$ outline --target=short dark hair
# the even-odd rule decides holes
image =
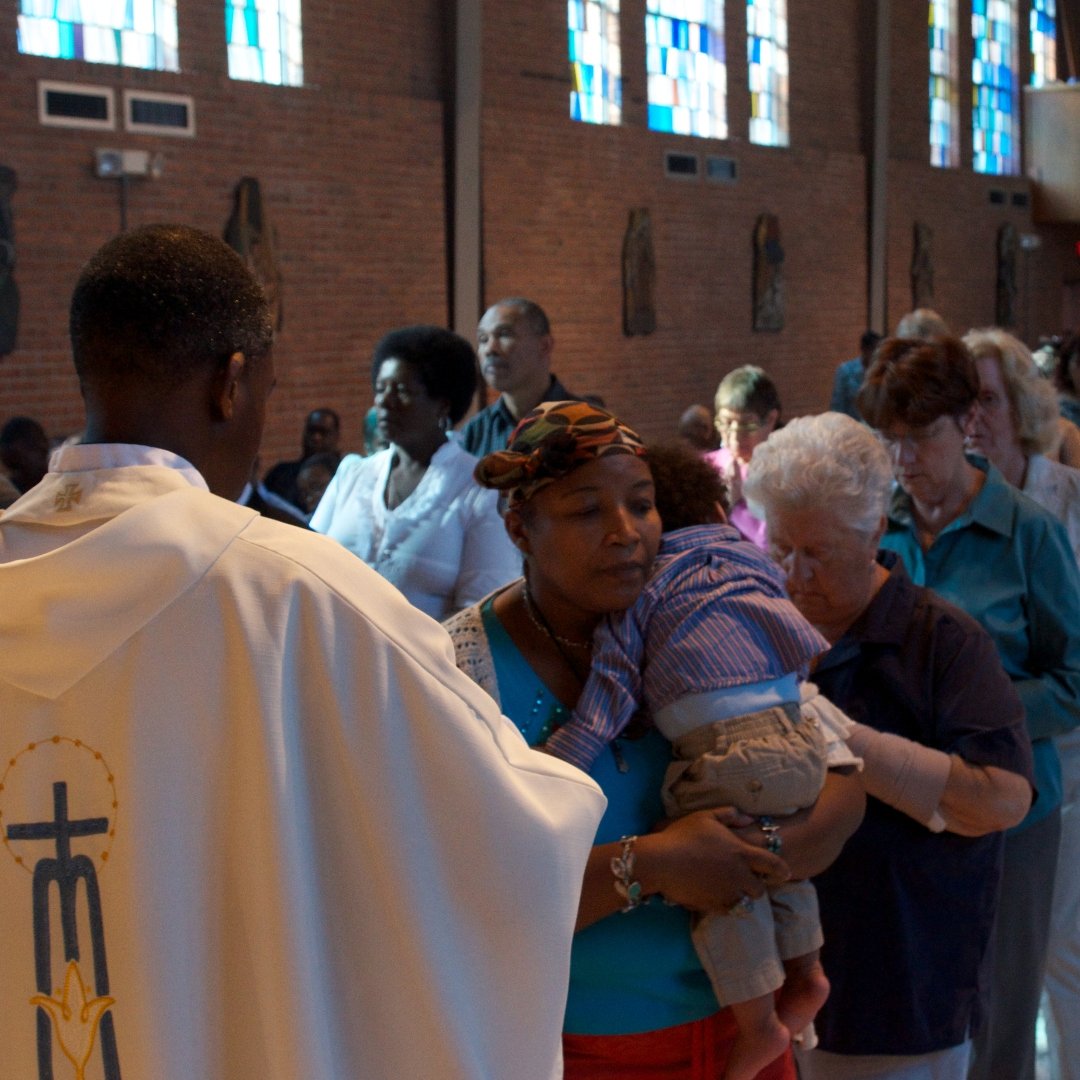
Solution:
[[[327,469],[332,477],[335,473],[342,458],[336,452],[326,451],[320,451],[308,456],[302,460],[299,471],[313,467],[322,467]]]
[[[376,344],[372,364],[372,384],[377,383],[380,365],[387,359],[397,359],[409,365],[420,380],[429,396],[448,403],[450,422],[456,424],[467,412],[478,384],[478,367],[475,353],[470,343],[452,331],[431,325],[417,325],[392,330]]]
[[[764,421],[768,413],[775,410],[779,418],[781,408],[780,397],[775,384],[763,368],[752,365],[744,365],[730,371],[721,381],[717,389],[714,402],[716,414],[722,407],[738,411],[749,411]]]
[[[879,344],[882,339],[882,335],[874,330],[865,330],[860,338],[860,351],[865,353],[870,352]]]
[[[336,430],[340,430],[340,419],[339,415],[334,409],[327,407],[320,407],[311,410],[305,420],[305,426],[315,416],[320,414],[326,416],[331,419]]]
[[[716,523],[716,503],[726,511],[729,507],[727,489],[721,474],[695,450],[681,442],[667,442],[648,446],[646,460],[654,480],[656,506],[665,531],[697,525]]]
[[[49,442],[46,432],[40,423],[35,419],[24,416],[17,416],[9,419],[0,430],[0,445],[5,447],[19,445],[48,450]]]
[[[538,336],[550,335],[550,321],[544,309],[534,301],[523,297],[509,297],[498,300],[491,307],[505,306],[515,308],[529,325],[530,329]]]
[[[878,347],[857,398],[857,406],[863,419],[872,427],[880,430],[899,422],[912,427],[925,427],[944,415],[961,417],[977,399],[979,390],[978,370],[968,348],[957,338],[947,336],[928,339],[888,338]]]
[[[273,335],[269,312],[261,287],[236,253],[217,237],[183,225],[152,225],[124,233],[105,244],[85,266],[75,287],[70,310],[70,333],[76,370],[83,385],[113,384],[134,379],[167,391],[185,383],[199,370],[223,364],[239,350],[252,363],[269,353]]]

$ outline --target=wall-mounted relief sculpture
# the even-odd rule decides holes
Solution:
[[[628,224],[624,238],[622,257],[624,306],[623,319],[624,335],[629,336],[650,334],[656,329],[655,292],[656,262],[653,244],[649,209],[637,208],[630,211]]]
[[[14,276],[15,262],[14,221],[11,200],[17,186],[15,169],[0,164],[0,358],[14,351],[16,341],[20,301],[18,288]]]
[[[934,294],[934,273],[932,248],[933,232],[925,223],[915,222],[913,228],[913,246],[910,275],[912,298],[912,310],[933,306]]]
[[[784,251],[781,242],[779,221],[775,215],[766,213],[759,216],[755,225],[753,240],[754,255],[753,278],[753,330],[776,331],[783,329],[785,316],[785,286],[783,274]]]
[[[224,231],[224,239],[242,258],[262,286],[268,302],[275,330],[280,330],[283,324],[282,279],[276,256],[277,239],[275,230],[264,211],[259,183],[255,178],[243,177],[235,187],[233,209]]]
[[[1002,327],[1012,327],[1016,325],[1017,275],[1017,264],[1019,240],[1015,227],[1010,223],[1005,223],[1000,226],[997,236],[997,258],[995,324]]]

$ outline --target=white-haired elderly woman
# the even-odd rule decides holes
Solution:
[[[965,428],[971,448],[994,464],[1008,481],[1064,523],[1074,553],[1080,563],[1080,472],[1043,455],[1053,450],[1060,436],[1058,399],[1051,384],[1043,378],[1028,348],[1014,336],[996,327],[970,331],[963,339],[973,356],[979,375],[978,405]],[[1057,1066],[1053,1074],[1065,1080],[1080,1080],[1080,1027],[1074,1022],[1080,1005],[1080,729],[1055,739],[1061,761],[1062,779],[1062,828],[1057,876],[1055,881],[1046,977],[1050,1050]]]
[[[844,414],[830,413],[794,420],[755,451],[745,485],[747,497],[765,517],[772,554],[784,570],[792,602],[832,644],[811,675],[823,694],[857,721],[850,747],[864,758],[863,782],[869,795],[865,819],[833,865],[816,879],[825,939],[822,961],[833,990],[817,1021],[820,1048],[804,1053],[800,1073],[807,1078],[930,1077],[964,1079],[969,1064],[970,1034],[980,1015],[979,973],[990,939],[1002,855],[1002,829],[1021,821],[1031,801],[1031,759],[1021,703],[987,633],[965,613],[911,581],[896,555],[878,550],[893,476],[888,456],[871,431]]]
[[[1080,472],[1046,456],[1055,450],[1060,440],[1058,402],[1052,385],[1041,375],[1026,344],[999,327],[972,330],[962,339],[975,360],[979,382],[977,408],[973,410],[964,429],[969,447],[995,465],[1007,481],[1056,516],[1065,525],[1073,551],[1080,563]]]

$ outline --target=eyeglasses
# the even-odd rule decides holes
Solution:
[[[726,417],[721,415],[716,418],[715,425],[718,431],[740,434],[752,434],[765,426],[762,421],[754,419],[744,419],[740,417]]]
[[[901,433],[879,430],[875,433],[886,450],[891,452],[904,447],[916,449],[935,440],[942,435],[951,422],[959,424],[952,416],[942,416],[922,427],[910,428],[905,432]]]

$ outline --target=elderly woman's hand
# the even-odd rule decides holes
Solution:
[[[727,911],[745,896],[755,898],[763,894],[766,884],[780,884],[792,876],[784,860],[738,838],[729,826],[746,824],[753,820],[729,807],[699,811],[664,824],[656,831],[635,840],[633,878],[641,884],[643,895],[661,894],[669,901],[696,911]],[[577,925],[579,930],[619,909],[625,902],[616,891],[610,860],[622,853],[620,842],[595,846],[587,864]]]

